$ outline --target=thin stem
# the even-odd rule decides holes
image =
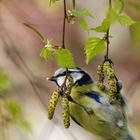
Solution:
[[[110,0],[109,1],[109,7],[111,10],[112,5],[111,7],[112,4],[112,1]]]
[[[66,21],[67,16],[66,9],[66,0],[64,0],[64,15],[63,22],[63,26],[62,39],[62,48],[65,48],[65,35]]]
[[[109,55],[109,43],[110,45],[109,37],[110,27],[109,27],[106,33],[106,41],[107,47],[106,45],[107,50],[106,48],[106,53],[105,58],[108,59]],[[112,6],[111,7],[112,3],[111,0],[109,0],[109,10],[110,10]]]
[[[109,30],[111,29],[108,29],[106,35],[106,45],[107,43],[106,49],[106,53],[105,57],[108,58],[109,54],[109,43],[110,45],[109,36]]]
[[[76,5],[76,4],[75,0],[72,0],[73,7],[72,7],[75,11]]]
[[[43,43],[46,44],[46,40],[44,36],[32,25],[28,23],[23,23],[24,25],[34,31],[38,36]]]
[[[66,23],[67,16],[66,9],[66,0],[63,0],[64,12],[63,22],[63,26],[62,39],[62,48],[65,48],[65,37]],[[68,68],[66,68],[66,76],[63,84],[61,88],[65,88],[66,83],[68,75]]]

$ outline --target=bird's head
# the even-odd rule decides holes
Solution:
[[[81,69],[79,68],[69,68],[68,71],[68,73],[72,76],[74,81],[74,85],[79,86],[80,86],[93,83],[93,82],[90,76],[85,72]],[[64,82],[66,75],[67,71],[66,68],[61,68],[57,70],[56,71],[52,77],[48,78],[48,80],[56,82],[56,84],[60,87]]]

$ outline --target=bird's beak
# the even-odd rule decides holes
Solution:
[[[56,78],[53,76],[49,78],[46,78],[46,80],[52,81],[56,81]]]

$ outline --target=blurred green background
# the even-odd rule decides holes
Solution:
[[[63,126],[61,118],[61,108],[59,104],[53,121],[49,121],[47,117],[47,112],[46,110],[50,96],[56,87],[53,83],[46,81],[46,77],[51,76],[57,68],[54,59],[46,61],[39,56],[41,49],[43,45],[34,33],[23,25],[24,22],[32,23],[44,34],[46,38],[53,38],[58,45],[61,45],[61,41],[63,12],[62,2],[58,2],[50,7],[48,0],[1,0],[0,3],[0,73],[0,85],[2,96],[0,93],[0,140],[54,140],[58,139],[67,140],[95,140],[99,139],[84,130],[71,121],[71,126],[67,131]],[[125,27],[118,24],[113,24],[110,31],[112,36],[110,43],[110,56],[114,63],[116,74],[123,83],[123,88],[122,93],[126,95],[129,103],[128,114],[131,128],[137,139],[140,139],[140,92],[140,69],[140,4],[140,0],[127,0],[125,7],[125,14],[128,14],[132,18],[139,21],[131,27]],[[70,49],[74,56],[77,66],[84,69],[97,81],[97,72],[96,74],[97,65],[102,62],[104,54],[96,56],[87,66],[85,63],[85,57],[83,47],[88,34],[83,31],[77,23],[73,25],[67,25],[66,36],[66,47]],[[86,18],[87,21],[90,26],[94,27],[100,24],[105,15],[108,5],[108,0],[77,0],[77,8],[87,8],[92,14],[93,12],[94,19]],[[68,9],[69,9],[71,1],[68,1]],[[2,78],[6,76],[8,78]]]

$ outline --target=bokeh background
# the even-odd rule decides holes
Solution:
[[[16,125],[7,125],[1,126],[0,140],[54,140],[58,139],[67,140],[98,140],[100,139],[87,132],[71,121],[71,126],[68,130],[64,128],[61,118],[61,107],[60,103],[56,109],[55,118],[50,122],[47,117],[47,107],[50,96],[56,87],[53,83],[46,81],[46,77],[51,76],[57,68],[54,59],[46,61],[39,56],[41,49],[43,46],[41,42],[33,32],[22,24],[25,22],[33,23],[42,33],[47,38],[53,38],[56,44],[61,45],[62,33],[62,26],[63,12],[62,1],[58,2],[50,7],[48,0],[0,0],[0,67],[8,76],[12,84],[12,86],[7,97],[5,98],[13,98],[22,107],[24,116],[28,121],[31,128],[30,133],[21,129]],[[138,23],[130,27],[121,26],[117,23],[113,24],[110,31],[112,36],[110,43],[110,56],[114,63],[116,74],[123,83],[123,88],[122,92],[127,96],[129,104],[129,119],[131,128],[137,139],[140,139],[140,86],[140,21]],[[76,64],[87,71],[96,81],[97,79],[97,72],[96,74],[97,65],[101,63],[103,59],[104,53],[94,58],[89,65],[85,65],[85,57],[83,49],[84,44],[88,35],[81,28],[77,22],[75,25],[67,25],[66,38],[66,47],[70,49],[74,56]],[[108,6],[108,0],[77,0],[77,8],[87,8],[94,15],[94,19],[87,18],[89,26],[94,27],[100,24],[104,16]],[[125,14],[127,14],[136,20],[140,19],[140,0],[127,0],[125,8]],[[68,1],[68,7],[70,7],[70,1]],[[96,33],[90,33],[91,35]]]

